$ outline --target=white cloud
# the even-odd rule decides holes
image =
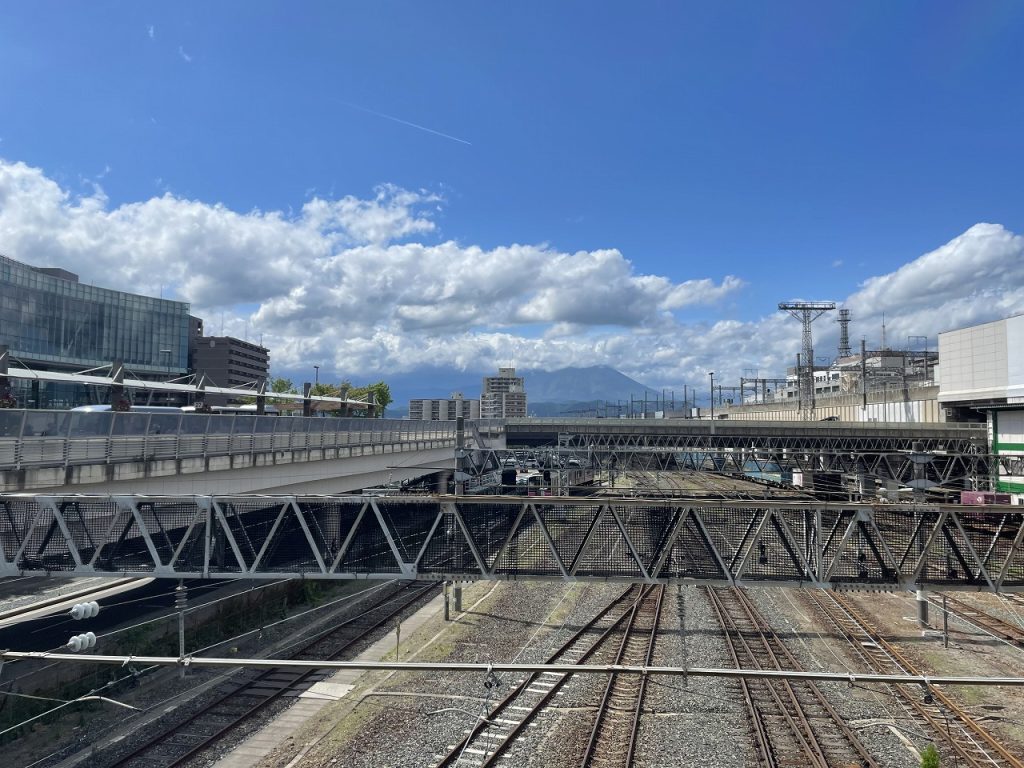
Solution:
[[[0,163],[0,242],[6,254],[36,265],[60,265],[80,273],[84,282],[155,295],[162,289],[192,303],[194,313],[213,321],[225,312],[227,332],[239,333],[248,325],[273,348],[275,365],[298,365],[310,354],[321,360],[333,355],[338,369],[358,371],[409,369],[428,363],[479,368],[510,356],[534,364],[580,361],[607,362],[614,350],[630,351],[629,334],[665,332],[676,327],[673,311],[713,303],[743,288],[742,280],[731,276],[674,282],[663,276],[642,274],[617,250],[565,253],[543,245],[509,245],[487,249],[436,238],[437,226],[431,215],[443,202],[436,194],[383,185],[368,200],[349,196],[333,200],[312,196],[294,217],[277,211],[243,213],[166,193],[143,201],[113,207],[95,181],[91,193],[75,196],[40,171],[22,163]]]
[[[440,238],[433,214],[443,202],[436,194],[382,185],[367,199],[310,197],[295,216],[278,211],[235,212],[226,206],[185,199],[168,192],[140,202],[112,205],[97,185],[88,194],[74,195],[33,166],[0,161],[0,252],[33,265],[65,267],[80,274],[84,282],[136,292],[182,298],[217,331],[237,335],[262,335],[277,371],[310,367],[310,361],[359,377],[440,366],[482,371],[513,359],[524,369],[607,364],[655,386],[706,380],[707,369],[727,380],[752,367],[769,376],[781,372],[799,350],[799,324],[770,306],[762,320],[682,323],[676,313],[735,297],[745,283],[738,277],[697,275],[683,282],[643,272],[615,248],[568,253],[543,245],[510,244],[487,249]],[[853,338],[878,326],[884,310],[891,340],[937,331],[1024,311],[1024,240],[997,225],[982,224],[889,274],[870,278],[842,305],[854,310]],[[835,324],[823,319],[815,325],[816,348],[828,355],[834,349]]]
[[[179,46],[178,51],[179,57],[186,63],[191,63],[193,59],[183,48],[183,46]]]
[[[851,328],[851,337],[867,336],[869,345],[880,343],[883,313],[885,318],[887,347],[906,348],[909,336],[928,336],[933,349],[939,332],[984,322],[1024,312],[1024,239],[997,224],[979,223],[940,247],[905,264],[892,272],[866,279],[843,305],[852,311],[854,324]]]
[[[147,34],[150,39],[154,39],[155,37],[155,26],[150,24],[147,28]]]

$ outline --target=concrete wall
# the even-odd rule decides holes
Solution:
[[[454,467],[454,440],[410,443],[356,446],[182,459],[156,459],[117,463],[35,468],[0,472],[0,492],[68,492],[70,488],[82,493],[181,494],[272,493],[342,493],[433,473],[432,467]]]
[[[945,409],[937,400],[938,386],[930,386],[880,390],[868,393],[868,405],[864,409],[862,396],[858,394],[842,395],[817,399],[813,418],[819,420],[834,417],[839,421],[866,422],[936,423],[946,421]],[[727,414],[729,420],[764,420],[797,421],[804,420],[805,416],[797,407],[797,402],[715,406],[715,415]]]

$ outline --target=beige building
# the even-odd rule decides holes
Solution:
[[[462,392],[453,392],[448,399],[410,399],[409,404],[409,420],[454,420],[459,417],[470,419],[480,419],[480,400],[464,398]]]
[[[510,418],[527,416],[527,397],[523,378],[515,376],[515,368],[499,368],[497,376],[484,377],[482,394],[480,401],[480,412],[482,418]]]

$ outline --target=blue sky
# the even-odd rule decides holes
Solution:
[[[437,364],[480,371],[501,360],[540,367],[606,362],[655,386],[680,384],[704,371],[782,366],[799,344],[799,326],[778,316],[776,302],[795,297],[849,301],[855,306],[854,336],[876,337],[882,311],[898,334],[928,334],[997,313],[1024,311],[1020,273],[1003,274],[997,262],[1020,249],[1024,119],[1024,7],[1015,2],[567,3],[41,3],[7,7],[0,35],[0,155],[9,171],[6,197],[0,184],[0,251],[30,263],[61,261],[94,283],[149,290],[156,283],[237,332],[264,333],[280,367],[300,369],[319,361],[340,375],[415,368],[429,361],[408,351],[428,349]],[[928,269],[899,270],[949,243],[955,264],[983,264],[972,283],[936,293],[934,304],[910,307],[899,297],[931,290]],[[519,294],[482,291],[484,306],[445,323],[470,298],[453,286],[482,251],[481,264],[520,258],[523,270],[502,270],[502,281],[521,281]],[[283,277],[281,292],[237,288],[217,270],[251,270],[276,259],[280,276],[307,271],[314,286]],[[377,273],[367,283],[392,310],[364,324],[357,266]],[[426,306],[397,295],[395,285],[421,282],[424,296],[451,302]],[[328,330],[309,319],[320,313],[357,336],[340,345]],[[304,204],[354,201],[312,222]],[[265,217],[301,224],[297,238]],[[27,200],[42,197],[54,206],[43,216]],[[502,250],[517,245],[533,248],[528,257]],[[29,195],[36,184],[58,194]],[[877,280],[903,283],[886,293]],[[489,320],[486,304],[506,307]],[[1003,231],[970,229],[987,221]],[[870,303],[889,294],[895,305]]]

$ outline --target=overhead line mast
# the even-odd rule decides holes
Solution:
[[[797,370],[798,388],[800,395],[800,403],[806,418],[813,418],[815,406],[814,395],[814,358],[811,326],[813,321],[828,311],[834,310],[837,305],[833,302],[816,302],[794,301],[778,303],[779,310],[787,312],[802,322],[802,361]]]

